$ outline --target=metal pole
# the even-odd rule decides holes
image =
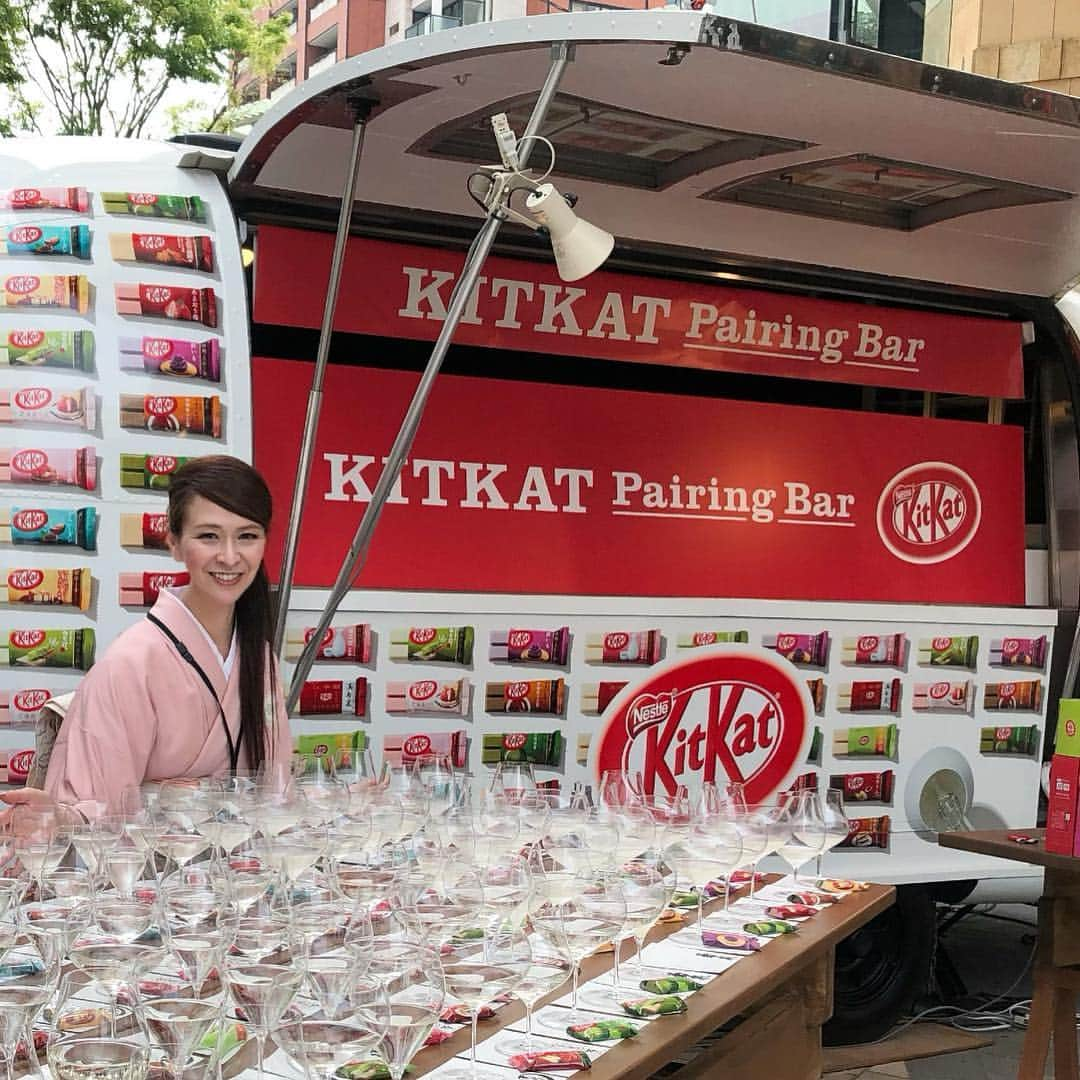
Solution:
[[[367,505],[318,624],[297,661],[289,688],[287,705],[290,712],[294,708],[325,632],[364,563],[375,527],[412,444],[430,393],[446,353],[502,222],[501,199],[496,199],[469,251],[449,302],[447,315],[385,463],[370,501]],[[573,45],[563,43],[554,46],[552,63],[522,137],[538,134],[573,51]],[[520,146],[519,163],[521,169],[525,168],[535,140],[529,139]]]
[[[322,401],[324,376],[328,358],[344,260],[349,233],[367,117],[370,102],[353,103],[356,115],[348,164],[331,261],[329,278],[311,388],[309,392],[305,423],[282,560],[277,597],[277,610],[273,640],[273,650],[276,657],[281,655],[294,574],[302,511],[309,479]]]

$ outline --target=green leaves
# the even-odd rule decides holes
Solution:
[[[224,109],[237,105],[232,88],[241,63],[246,58],[253,75],[271,73],[287,44],[288,15],[256,20],[256,0],[0,0],[0,87],[7,87],[14,105],[0,121],[14,127],[31,120],[38,128],[66,134],[140,136],[171,83],[182,81],[221,85]],[[43,97],[48,106],[43,111],[35,97]]]

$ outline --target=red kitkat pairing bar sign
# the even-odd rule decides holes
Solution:
[[[411,453],[375,534],[368,565],[357,583],[366,587],[522,593],[748,597],[1012,604],[1024,603],[1022,430],[1012,427],[442,375],[436,383]],[[417,381],[413,373],[330,366],[299,548],[296,583],[320,588],[333,582]],[[252,365],[256,461],[271,485],[280,520],[289,506],[312,366],[256,357]],[[284,527],[273,532],[268,566],[279,566]]]
[[[1023,396],[1021,329],[1017,322],[941,314],[601,271],[576,284],[561,283],[551,264],[495,257],[489,260],[454,340],[466,344],[545,353],[1014,399]],[[445,318],[450,294],[465,257],[459,252],[352,237],[349,243],[335,325],[341,331],[433,341]],[[255,321],[313,328],[321,324],[332,241],[332,235],[263,225],[259,230],[255,301]]]

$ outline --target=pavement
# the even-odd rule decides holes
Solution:
[[[1029,998],[1032,992],[1029,962],[1034,944],[1035,907],[1030,905],[998,905],[984,915],[973,914],[963,919],[948,931],[945,942],[950,958],[971,995],[1008,995],[1008,1001],[989,1006],[991,1012],[1014,1000]],[[912,1061],[878,1065],[868,1069],[825,1074],[827,1080],[1000,1080],[1015,1080],[1024,1034],[1022,1030],[1012,1029],[987,1033],[994,1039],[993,1045],[977,1050]],[[1044,1075],[1053,1077],[1051,1063]]]

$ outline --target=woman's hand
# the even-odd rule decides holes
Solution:
[[[0,803],[7,804],[9,808],[0,812],[0,828],[9,828],[16,805],[28,805],[44,808],[57,808],[59,804],[46,792],[40,789],[23,787],[0,793]]]

